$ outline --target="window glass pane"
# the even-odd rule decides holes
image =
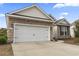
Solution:
[[[60,35],[69,35],[69,31],[70,31],[68,26],[60,26]]]
[[[60,27],[60,35],[64,35],[64,32],[65,28],[61,26]]]

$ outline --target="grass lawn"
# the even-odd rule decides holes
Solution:
[[[5,45],[0,45],[0,56],[13,56],[13,52],[12,49],[11,44],[3,44]]]

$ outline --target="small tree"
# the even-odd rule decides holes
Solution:
[[[7,43],[7,29],[3,28],[1,28],[0,31],[0,44],[4,44]]]
[[[79,22],[77,22],[79,21],[75,22],[76,27],[75,32],[75,37],[79,37]]]

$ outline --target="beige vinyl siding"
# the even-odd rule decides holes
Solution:
[[[31,16],[37,17],[44,18],[48,19],[48,17],[44,15],[44,14],[39,11],[41,10],[39,10],[35,7],[31,7],[33,8],[30,8],[26,10],[26,9],[22,11],[16,13],[18,14]]]

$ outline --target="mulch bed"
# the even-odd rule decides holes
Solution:
[[[79,38],[72,38],[64,40],[64,43],[74,44],[75,45],[79,45]]]
[[[2,44],[4,45],[0,45],[0,56],[13,56],[13,53],[11,44]]]

